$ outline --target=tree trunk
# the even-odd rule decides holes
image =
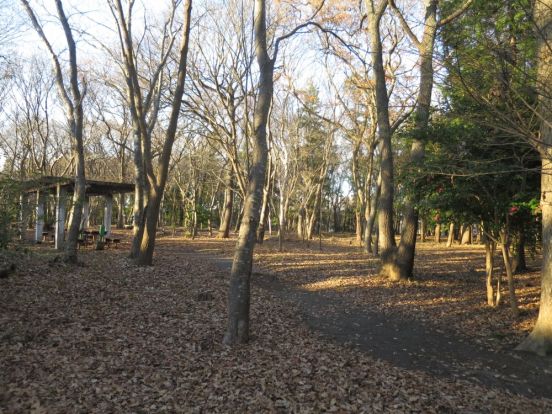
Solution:
[[[221,216],[221,220],[218,233],[217,238],[222,238],[224,239],[229,238],[231,223],[233,204],[233,174],[231,165],[227,172],[225,179],[224,204],[223,210]]]
[[[116,224],[117,229],[123,229],[124,227],[124,212],[125,196],[124,192],[119,195],[119,199],[117,215],[117,226]]]
[[[75,189],[73,197],[73,213],[66,239],[64,253],[64,260],[71,263],[77,263],[78,234],[79,234],[86,189],[84,157],[84,147],[82,137],[82,125],[81,123],[80,132],[80,139],[77,140],[76,145],[75,157],[77,160],[76,166]]]
[[[515,274],[524,272],[528,269],[526,264],[525,249],[525,229],[521,228],[518,233],[518,236],[515,245],[515,256],[512,262],[512,270]]]
[[[369,206],[369,211],[365,212],[368,214],[366,227],[365,230],[365,251],[368,253],[374,253],[374,250],[372,246],[372,235],[374,227],[377,211],[378,197],[379,199],[381,184],[381,177],[382,176],[378,175],[375,192],[370,201],[370,203],[367,203],[367,209]]]
[[[267,126],[273,92],[273,76],[277,47],[273,59],[269,57],[267,49],[266,12],[266,5],[264,0],[255,0],[254,20],[255,48],[259,72],[259,85],[258,100],[254,110],[254,145],[252,157],[252,163],[244,206],[244,211],[231,271],[230,284],[228,299],[228,323],[223,342],[229,345],[248,342],[249,338],[250,277],[252,270],[256,231],[259,222],[268,154],[267,135]]]
[[[374,256],[379,256],[379,227],[377,223],[376,222],[375,237],[374,244],[372,249],[373,251]]]
[[[435,225],[434,242],[436,243],[440,243],[441,241],[441,224],[439,223]]]
[[[415,123],[415,133],[410,152],[410,167],[418,169],[422,166],[425,155],[425,146],[424,137],[427,133],[433,85],[433,52],[437,28],[437,0],[425,0],[424,4],[425,10],[425,17],[422,41],[416,44],[419,51],[420,81],[414,119]],[[417,237],[418,212],[415,206],[418,195],[407,189],[405,200],[404,225],[399,246],[398,253],[395,257],[395,272],[389,274],[392,280],[400,280],[412,277]]]
[[[355,211],[355,227],[356,241],[361,247],[362,243],[363,227],[363,222],[361,212],[358,208]]]
[[[423,242],[421,243],[426,242],[427,228],[427,219],[426,221],[425,217],[422,217],[420,221],[421,221],[420,226],[421,224],[420,235],[420,241]]]
[[[485,258],[486,280],[487,302],[488,306],[493,307],[497,306],[497,303],[495,303],[495,296],[493,286],[494,259],[494,255],[496,247],[496,243],[492,240],[485,236]]]
[[[454,222],[451,222],[449,225],[449,230],[448,234],[446,247],[451,247],[453,243],[454,237],[454,230],[455,232],[454,226],[455,228]]]
[[[191,16],[192,0],[187,0],[184,5],[184,15],[183,32],[178,59],[177,81],[172,98],[169,122],[165,134],[165,139],[158,162],[157,177],[152,174],[153,168],[151,164],[152,159],[144,159],[144,163],[149,166],[146,168],[149,185],[148,194],[148,203],[147,210],[145,214],[145,226],[136,263],[143,266],[152,264],[154,247],[155,247],[156,233],[160,208],[167,179],[172,149],[175,140],[185,82],[190,29],[191,25]]]
[[[542,246],[543,262],[539,314],[535,325],[529,336],[518,346],[517,350],[530,352],[543,356],[552,353],[552,175],[546,171],[552,171],[552,151],[548,149],[548,157],[542,157],[541,190],[542,226]],[[544,122],[541,126],[542,139],[548,146],[552,145],[552,128]],[[543,0],[541,4],[547,4],[548,10],[547,14],[548,26],[548,39],[552,41],[551,20],[552,0]],[[548,85],[552,85],[552,57],[548,51],[546,62],[548,66]],[[551,106],[545,114],[547,120],[552,121]],[[540,11],[545,14],[545,9]],[[549,99],[548,104],[552,104]]]
[[[461,244],[463,245],[467,244],[471,244],[472,238],[472,226],[470,223],[469,225],[465,225],[463,226],[463,230],[461,236]]]
[[[508,229],[506,228],[501,234],[501,250],[508,282],[509,299],[510,305],[514,318],[519,317],[519,312],[515,290],[514,278],[511,266],[511,261],[509,251],[509,242]]]
[[[73,37],[71,26],[63,8],[62,0],[55,0],[57,14],[64,33],[69,57],[68,76],[67,82],[59,58],[55,53],[28,1],[20,0],[31,21],[34,28],[49,52],[52,60],[55,77],[55,81],[59,96],[64,105],[65,113],[72,139],[72,150],[75,163],[75,184],[73,200],[73,214],[71,219],[64,250],[64,260],[71,263],[77,263],[78,232],[79,233],[86,186],[85,179],[85,167],[83,133],[84,116],[83,111],[83,103],[84,95],[79,84],[79,75],[76,44]]]
[[[257,236],[256,234],[257,243],[262,244],[264,240],[265,232],[269,215],[269,205],[272,188],[272,181],[271,177],[272,173],[272,166],[271,157],[268,157],[268,162],[266,182],[263,191],[263,197],[259,225],[257,229]]]
[[[378,216],[379,242],[382,252],[382,260],[381,273],[392,278],[395,271],[392,265],[396,244],[394,236],[393,221],[394,180],[393,155],[391,139],[392,132],[389,117],[389,104],[385,70],[383,62],[383,53],[380,29],[381,19],[387,7],[387,1],[381,1],[376,8],[372,1],[366,0],[366,9],[368,20],[369,46],[374,74],[376,111],[378,130],[378,138],[380,145],[381,167],[380,165],[381,183],[380,196],[378,200]]]
[[[138,125],[135,125],[133,145],[134,149],[133,159],[135,170],[135,187],[133,213],[133,236],[130,255],[131,258],[137,258],[140,250],[140,244],[144,233],[146,208],[145,198],[147,193],[147,188],[143,163],[143,157],[141,147],[141,136]]]

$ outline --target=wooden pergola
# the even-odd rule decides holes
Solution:
[[[29,195],[34,194],[35,198],[36,223],[35,230],[35,241],[40,242],[43,236],[45,203],[48,196],[55,195],[55,212],[56,216],[55,227],[55,249],[61,249],[65,238],[66,204],[69,195],[74,194],[75,179],[67,177],[43,176],[23,182],[21,217],[22,226],[26,227],[28,221],[25,216],[25,206],[28,202]],[[105,201],[105,207],[103,221],[107,237],[111,232],[111,227],[113,203],[113,194],[133,193],[135,189],[135,184],[129,183],[113,182],[87,179],[81,224],[81,228],[87,228],[90,211],[89,199],[93,196],[102,196]]]

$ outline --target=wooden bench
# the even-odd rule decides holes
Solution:
[[[107,237],[105,238],[106,246],[108,247],[111,245],[115,246],[113,247],[116,248],[120,244],[121,240],[118,238],[113,238]]]

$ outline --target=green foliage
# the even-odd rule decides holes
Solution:
[[[19,207],[19,203],[20,185],[15,181],[5,176],[0,175],[0,249],[6,248],[14,235],[18,217]]]
[[[527,143],[514,141],[492,129],[487,129],[461,116],[435,116],[431,122],[430,135],[426,145],[426,160],[423,169],[413,165],[405,167],[400,178],[405,186],[413,186],[420,195],[418,207],[431,218],[438,217],[441,222],[453,220],[464,222],[484,222],[499,225],[504,222],[505,216],[512,204],[523,205],[532,203],[539,190],[538,155]]]

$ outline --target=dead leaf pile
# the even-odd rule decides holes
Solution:
[[[10,278],[0,282],[0,412],[10,413],[29,412],[120,413],[182,412],[201,413],[228,412],[387,412],[391,413],[514,412],[544,412],[552,409],[551,400],[524,397],[452,378],[435,377],[423,372],[404,370],[349,347],[337,345],[317,335],[302,323],[293,304],[264,289],[253,287],[251,309],[252,342],[246,346],[228,348],[221,344],[226,321],[227,272],[203,257],[190,253],[189,244],[196,243],[195,248],[206,248],[205,241],[191,242],[173,239],[162,240],[158,243],[154,267],[137,268],[128,261],[124,244],[119,250],[89,251],[80,254],[85,265],[74,267],[44,261],[39,254]],[[269,245],[260,250],[260,259],[275,272],[279,265],[284,278],[302,277],[301,284],[320,282],[324,270],[303,262],[313,260],[310,254],[293,262],[290,256],[275,254]],[[220,248],[224,254],[234,244],[225,241]],[[368,265],[355,265],[356,272],[362,269]],[[360,292],[354,300],[363,300]],[[293,270],[286,270],[286,261]],[[350,291],[360,289],[354,284]]]

